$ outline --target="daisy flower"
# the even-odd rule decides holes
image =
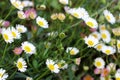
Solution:
[[[40,27],[44,28],[48,28],[48,22],[43,18],[39,16],[36,18],[36,22]]]
[[[26,61],[22,58],[19,58],[16,63],[16,65],[19,71],[21,72],[25,72],[27,67]]]
[[[110,35],[109,31],[105,30],[100,32],[101,33],[101,37],[104,42],[109,43],[111,40],[111,33]]]
[[[59,66],[56,64],[55,63],[53,60],[49,59],[47,59],[46,63],[47,67],[52,71],[50,72],[59,73],[60,69],[59,71]]]
[[[96,20],[90,17],[88,18],[87,18],[84,20],[86,24],[87,25],[91,28],[96,28],[97,29],[98,28],[98,24]]]
[[[114,63],[109,63],[106,68],[110,71],[108,72],[114,72],[116,69],[116,64]]]
[[[9,28],[11,31],[12,37],[15,39],[20,39],[21,38],[21,34],[17,31],[19,30],[17,30],[13,27]]]
[[[0,80],[6,80],[8,77],[8,73],[5,72],[7,71],[1,68],[0,69]]]
[[[65,20],[66,16],[62,13],[59,13],[57,16],[60,21],[61,21]]]
[[[102,31],[106,30],[106,27],[104,23],[103,25],[101,25],[99,26],[99,30]]]
[[[116,36],[120,36],[120,27],[112,29],[113,34]]]
[[[22,46],[21,46],[24,51],[28,54],[35,54],[36,50],[36,47],[31,43],[27,41],[26,41],[22,43]]]
[[[118,69],[115,74],[115,78],[116,80],[120,80],[120,69]]]
[[[99,57],[95,59],[94,62],[95,67],[97,67],[99,69],[103,69],[105,65],[105,61],[100,57]]]
[[[17,29],[19,33],[23,33],[27,32],[27,28],[23,25],[18,24],[16,25],[16,29]]]
[[[85,42],[88,46],[89,47],[93,47],[98,44],[99,40],[98,42],[98,38],[97,40],[94,36],[89,36],[84,38]]]
[[[67,69],[68,68],[68,64],[63,60],[62,60],[57,63],[57,64],[60,69]]]
[[[106,10],[104,10],[103,13],[108,22],[111,22],[109,23],[114,24],[116,21],[115,17],[113,15],[110,11]]]
[[[95,37],[96,39],[100,40],[101,38],[101,36],[99,32],[96,31],[90,34],[90,35]]]
[[[120,51],[120,40],[117,40],[117,47],[119,53]]]
[[[8,29],[3,28],[1,33],[3,37],[3,39],[4,39],[6,43],[12,43],[13,41],[13,37],[10,30]]]
[[[99,51],[102,51],[102,47],[105,45],[102,43],[100,43],[96,45],[95,48],[96,49]]]
[[[24,7],[30,7],[34,6],[34,3],[33,2],[28,0],[25,0],[21,2]]]
[[[108,55],[114,54],[116,52],[115,48],[114,48],[111,46],[103,46],[102,48],[102,52]]]
[[[60,3],[66,5],[69,3],[69,0],[59,0]]]
[[[77,55],[75,54],[79,53],[79,49],[78,49],[74,47],[68,47],[66,50],[67,53],[70,53],[70,55]]]
[[[16,8],[20,10],[23,10],[24,7],[23,6],[21,2],[22,1],[16,0],[10,0],[11,4]]]
[[[26,17],[25,13],[22,11],[18,11],[17,14],[18,14],[18,18],[23,19],[27,18]]]

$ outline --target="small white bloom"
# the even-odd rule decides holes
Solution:
[[[90,17],[89,17],[84,20],[87,25],[91,28],[96,28],[97,29],[98,28],[98,24],[96,20]]]
[[[105,17],[109,23],[110,22],[112,24],[114,24],[116,21],[115,17],[113,15],[110,11],[106,10],[103,11]]]
[[[117,70],[116,69],[116,64],[114,63],[109,63],[107,66],[107,70],[108,68],[109,72]]]
[[[69,0],[59,0],[60,3],[66,5],[68,4]]]
[[[101,33],[101,37],[104,42],[109,43],[111,40],[111,33],[110,35],[109,31],[105,30],[100,32]]]
[[[24,8],[20,0],[10,0],[11,4],[15,7],[20,10],[24,10],[22,9]]]
[[[62,69],[67,69],[68,68],[68,64],[63,60],[62,60],[57,63],[59,68]]]
[[[99,32],[96,31],[90,34],[90,35],[94,36],[96,39],[100,40],[101,38],[101,36]]]
[[[84,38],[85,42],[88,46],[89,47],[93,47],[98,44],[99,40],[98,42],[98,39],[97,39],[93,36],[90,35],[90,36]]]
[[[5,72],[7,71],[1,68],[0,69],[0,80],[6,80],[8,77],[8,73]]]
[[[79,49],[78,49],[74,47],[68,47],[66,50],[67,53],[70,53],[70,55],[77,55],[75,54],[79,53]]]
[[[35,54],[36,50],[36,47],[31,43],[27,41],[26,41],[22,43],[22,46],[21,46],[24,51],[28,54]]]
[[[44,28],[48,28],[48,22],[43,18],[39,16],[36,18],[36,22],[40,27]]]
[[[105,45],[102,43],[100,43],[96,45],[95,48],[96,49],[99,51],[102,51],[102,47]]]
[[[120,69],[118,69],[115,74],[115,76],[116,80],[120,80]]]
[[[101,25],[99,26],[99,30],[102,31],[106,30],[106,27],[104,23],[103,25]]]
[[[17,24],[19,25],[16,25],[16,29],[17,29],[19,33],[24,33],[28,30],[27,29],[24,25]]]
[[[12,37],[15,39],[20,39],[21,38],[21,34],[17,31],[19,30],[17,30],[13,27],[9,28],[11,31]]]
[[[14,41],[13,38],[13,37],[10,30],[8,29],[3,28],[1,34],[2,32],[3,39],[4,39],[6,43],[12,43]]]
[[[95,59],[94,64],[98,69],[103,69],[105,65],[105,64],[104,60],[100,57],[99,57]]]
[[[50,72],[59,73],[60,70],[59,69],[58,65],[56,64],[55,63],[53,60],[47,59],[46,63],[47,67],[52,71]]]
[[[34,6],[34,3],[32,1],[24,0],[23,2],[22,0],[22,5],[25,7],[29,7]]]
[[[25,72],[27,67],[26,61],[22,58],[19,58],[16,63],[16,65],[19,71],[21,72]]]
[[[102,52],[108,55],[114,54],[116,51],[116,49],[114,47],[110,46],[103,46],[102,48]]]
[[[23,19],[27,18],[26,17],[25,13],[22,11],[18,11],[17,14],[18,14],[18,18]]]

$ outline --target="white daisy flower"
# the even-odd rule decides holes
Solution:
[[[27,32],[27,28],[23,25],[18,24],[16,25],[16,29],[17,29],[19,33],[23,33]]]
[[[8,73],[5,72],[7,71],[1,68],[0,69],[0,80],[6,80],[8,77]]]
[[[89,47],[93,47],[98,44],[99,40],[98,42],[98,39],[93,36],[89,36],[84,38],[85,42],[88,46]]]
[[[69,0],[59,0],[60,3],[66,5],[69,3]]]
[[[25,72],[27,69],[26,70],[27,66],[26,62],[23,58],[19,58],[16,63],[16,65],[19,71],[21,72]]]
[[[30,7],[34,6],[34,3],[32,1],[24,0],[23,2],[22,0],[22,5],[25,7]]]
[[[13,27],[9,28],[11,31],[12,37],[15,39],[20,39],[21,38],[21,34],[17,31],[19,30],[17,30]]]
[[[114,63],[109,63],[106,68],[110,71],[109,72],[117,70],[116,69],[116,64]]]
[[[66,50],[67,53],[70,53],[70,55],[77,55],[75,54],[79,53],[79,49],[78,49],[74,47],[68,47]]]
[[[105,61],[100,57],[99,57],[95,59],[94,62],[95,67],[97,67],[99,69],[103,69],[105,65]]]
[[[44,28],[48,28],[48,22],[43,18],[39,16],[36,18],[36,22],[40,27]]]
[[[84,20],[87,25],[91,28],[96,28],[97,29],[98,28],[98,24],[96,20],[90,17],[88,18],[87,18]]]
[[[116,51],[116,49],[114,47],[110,46],[103,46],[102,48],[102,52],[108,55],[114,54]]]
[[[58,65],[56,64],[55,63],[53,60],[47,59],[46,63],[47,67],[52,71],[50,72],[59,73],[60,70],[59,69]]]
[[[30,77],[26,77],[26,80],[32,80],[34,79]]]
[[[116,21],[115,17],[113,15],[110,11],[106,10],[104,10],[103,13],[108,22],[111,22],[109,23],[114,24]]]
[[[105,30],[100,32],[101,33],[101,37],[104,42],[109,43],[111,40],[111,33],[110,35],[109,31]]]
[[[17,14],[18,14],[18,18],[23,19],[27,18],[26,17],[25,13],[22,11],[18,11]]]
[[[22,9],[24,8],[20,0],[10,0],[11,4],[15,7],[20,10],[24,10]]]
[[[117,47],[119,53],[120,51],[120,40],[117,40]]]
[[[120,69],[118,69],[115,74],[115,78],[116,80],[120,80]]]
[[[102,31],[106,30],[106,27],[104,23],[103,25],[101,25],[99,26],[99,30]]]
[[[8,29],[3,28],[1,33],[3,37],[3,39],[4,39],[6,43],[12,43],[14,41],[13,38],[13,37],[10,30]]]
[[[101,36],[99,32],[96,31],[90,34],[90,35],[95,37],[96,39],[100,40],[101,38]]]
[[[95,48],[96,49],[99,51],[102,51],[102,47],[105,45],[102,43],[100,43],[96,45]]]
[[[36,52],[36,47],[31,43],[27,41],[26,41],[22,43],[22,46],[21,46],[24,51],[28,54],[35,54]]]

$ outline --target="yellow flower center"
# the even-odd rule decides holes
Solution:
[[[17,67],[19,68],[17,69],[22,69],[23,67],[23,66],[22,62],[18,62]]]
[[[96,62],[96,66],[99,67],[102,65],[101,62],[97,61],[99,62]]]
[[[58,67],[61,68],[62,67],[61,63],[58,63]]]
[[[103,47],[100,45],[98,45],[97,48],[99,50]]]
[[[9,40],[9,38],[7,34],[3,34],[3,38],[6,40]]]
[[[76,13],[73,13],[73,16],[78,18],[80,16]]]
[[[49,69],[53,71],[55,68],[53,64],[49,64],[48,67]]]
[[[23,18],[23,14],[19,13],[18,12],[18,17],[21,18]]]
[[[110,54],[111,51],[109,50],[107,50],[105,51],[107,55]]]
[[[31,52],[31,48],[29,46],[25,46],[24,48],[26,52]]]
[[[86,24],[90,27],[94,27],[94,26],[93,22],[88,21]]]
[[[30,14],[30,18],[34,19],[35,17],[34,13],[32,11]]]
[[[89,40],[88,43],[88,45],[93,46],[94,44],[95,43],[91,40]]]
[[[102,25],[101,30],[106,30],[105,26],[103,26]]]
[[[108,38],[107,37],[105,33],[104,33],[100,36],[104,39]]]
[[[12,32],[13,37],[16,37],[16,33],[14,32]]]
[[[1,72],[0,74],[0,78],[2,78],[3,74]]]
[[[74,50],[70,50],[70,54],[73,55],[75,54],[75,51]]]
[[[109,22],[111,19],[109,15],[107,15],[106,18]]]
[[[19,4],[17,2],[13,2],[13,5],[18,8],[19,6]]]
[[[43,21],[39,21],[38,23],[42,28],[44,26],[44,22]]]
[[[117,46],[120,50],[120,43],[118,43]]]
[[[117,79],[116,77],[116,80],[120,80],[119,76]]]

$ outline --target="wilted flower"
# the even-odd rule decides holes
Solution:
[[[58,15],[57,16],[60,21],[63,21],[64,20],[66,16],[62,13],[58,13]]]

